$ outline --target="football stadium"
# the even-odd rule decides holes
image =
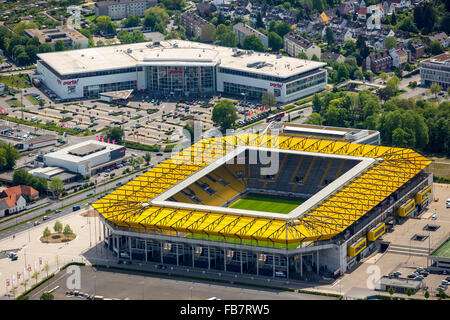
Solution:
[[[106,244],[119,258],[198,268],[211,269],[262,276],[312,280],[318,277],[335,276],[352,269],[359,261],[379,248],[380,237],[385,233],[393,217],[404,219],[421,212],[432,199],[432,175],[426,170],[431,161],[410,149],[302,137],[247,133],[223,137],[214,137],[198,141],[93,204],[101,217]]]

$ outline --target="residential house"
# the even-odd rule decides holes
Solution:
[[[320,47],[316,46],[313,42],[308,40],[293,32],[288,32],[284,37],[284,48],[287,53],[291,56],[295,57],[303,51],[310,60],[314,54],[319,58],[321,55],[321,51]]]
[[[370,70],[375,73],[377,73],[381,71],[386,71],[391,69],[393,65],[393,60],[391,56],[387,50],[383,51],[372,54],[365,58],[362,66],[364,71],[369,70]]]
[[[411,1],[409,0],[389,0],[392,5],[393,3],[393,5],[396,9],[400,9],[409,8],[411,7]]]
[[[338,53],[330,52],[323,52],[320,59],[323,60],[330,60],[335,61],[339,63],[343,63],[345,61],[345,57],[342,55]]]
[[[8,216],[8,215],[19,212],[26,209],[27,201],[36,201],[39,197],[39,192],[30,186],[22,185],[11,187],[3,190],[0,194],[0,217]]]
[[[354,3],[350,1],[345,1],[347,2],[340,3],[339,7],[338,5],[338,10],[341,16],[345,15],[346,14],[353,14],[355,10],[355,8]]]
[[[211,15],[213,13],[217,11],[217,7],[211,2],[207,2],[201,1],[203,2],[199,2],[196,6],[198,12],[201,17],[207,17]]]
[[[421,58],[425,53],[425,47],[421,42],[417,41],[413,42],[412,41],[409,45],[409,50],[410,48],[412,58],[417,59]]]
[[[410,33],[406,31],[401,30],[397,30],[394,35],[397,40],[397,42],[406,44],[411,38]]]
[[[186,11],[181,15],[182,25],[186,30],[186,34],[198,37],[200,41],[205,42],[210,42],[214,40],[215,26],[211,23],[202,18],[196,14],[190,11]]]
[[[255,29],[241,22],[233,26],[233,30],[236,34],[237,36],[238,42],[242,47],[244,42],[245,37],[251,35],[255,35],[259,38],[260,38],[264,45],[265,49],[269,48],[268,47],[268,37]]]
[[[389,54],[391,55],[392,59],[392,66],[401,69],[408,61],[408,53],[405,51],[400,49],[394,48],[393,48],[389,50]]]
[[[448,47],[450,44],[450,39],[444,31],[433,36],[429,36],[430,42],[435,41],[439,41],[444,49]]]

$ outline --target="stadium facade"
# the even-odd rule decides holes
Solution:
[[[205,97],[220,93],[249,100],[260,99],[265,92],[273,93],[279,103],[295,100],[325,89],[327,82],[327,71],[323,68],[326,63],[305,60],[283,56],[180,40],[168,40],[154,43],[140,43],[38,54],[36,77],[63,100],[98,97],[100,93],[132,89],[144,92],[157,97]]]
[[[105,245],[121,258],[240,273],[297,279],[313,279],[319,276],[335,276],[352,268],[361,259],[377,249],[380,239],[394,216],[400,219],[422,212],[432,197],[432,175],[424,171],[431,162],[413,150],[340,141],[283,136],[250,134],[239,135],[201,140],[93,204],[94,209],[100,213],[105,237]],[[303,199],[303,203],[287,214],[230,208],[229,204],[248,193],[283,196]],[[278,168],[274,172],[261,174],[264,161],[254,161],[256,157],[264,158],[262,154],[279,160]],[[399,217],[400,208],[406,207],[408,212]],[[415,203],[411,210],[411,199]]]

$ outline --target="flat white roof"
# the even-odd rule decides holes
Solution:
[[[318,134],[335,135],[343,137],[347,134],[347,132],[343,131],[324,129],[319,129],[302,127],[288,126],[284,126],[285,130],[287,130],[299,132],[311,133]]]
[[[97,141],[95,140],[89,140],[75,145],[73,145],[65,148],[48,154],[44,155],[44,159],[47,158],[59,159],[67,161],[77,162],[77,163],[88,160],[97,156],[100,154],[108,153],[108,152],[122,148],[123,146],[115,144]],[[104,149],[88,154],[84,156],[79,156],[68,153],[72,150],[77,149],[84,147],[90,147],[93,145],[97,145],[100,147],[104,147]]]
[[[248,51],[183,40],[167,40],[160,42],[160,46],[152,46],[152,42],[148,42],[72,50],[37,54],[39,58],[60,74],[65,75],[77,73],[110,70],[132,67],[139,65],[193,65],[219,65],[227,68],[280,77],[287,77],[319,68],[325,66],[325,63],[284,56],[278,57],[272,54]],[[266,66],[258,69],[246,66],[248,63],[266,61]],[[233,56],[235,49],[246,53],[239,56]]]

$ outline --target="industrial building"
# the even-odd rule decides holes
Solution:
[[[261,135],[248,133],[217,138],[203,139],[94,203],[93,207],[100,215],[103,225],[105,245],[121,259],[148,261],[204,269],[211,269],[250,275],[310,280],[318,279],[322,276],[333,277],[353,269],[362,259],[378,249],[388,221],[394,216],[408,217],[413,211],[422,212],[433,197],[432,175],[425,171],[431,161],[412,150],[342,141],[283,135]],[[283,196],[300,202],[287,212],[237,208],[230,205],[252,193],[262,195],[267,199]],[[276,171],[263,173],[267,166],[260,160],[261,154],[271,154],[271,162],[278,163]]]
[[[120,145],[90,140],[61,149],[55,152],[48,153],[44,155],[44,162],[46,166],[63,168],[70,172],[79,174],[83,176],[92,175],[100,171],[103,171],[104,168],[109,167],[124,160],[126,148]]]
[[[180,40],[168,40],[159,42],[140,43],[38,54],[37,73],[32,77],[40,80],[63,100],[99,97],[100,93],[133,89],[145,92],[156,97],[205,97],[220,94],[235,96],[249,100],[255,99],[260,100],[265,91],[271,93],[282,103],[297,99],[325,89],[327,81],[327,72],[324,68],[325,63],[269,54]]]
[[[15,144],[15,148],[16,148],[20,151],[28,151],[48,146],[55,145],[57,142],[57,137],[50,135],[44,135],[42,136],[35,136],[28,139]]]

